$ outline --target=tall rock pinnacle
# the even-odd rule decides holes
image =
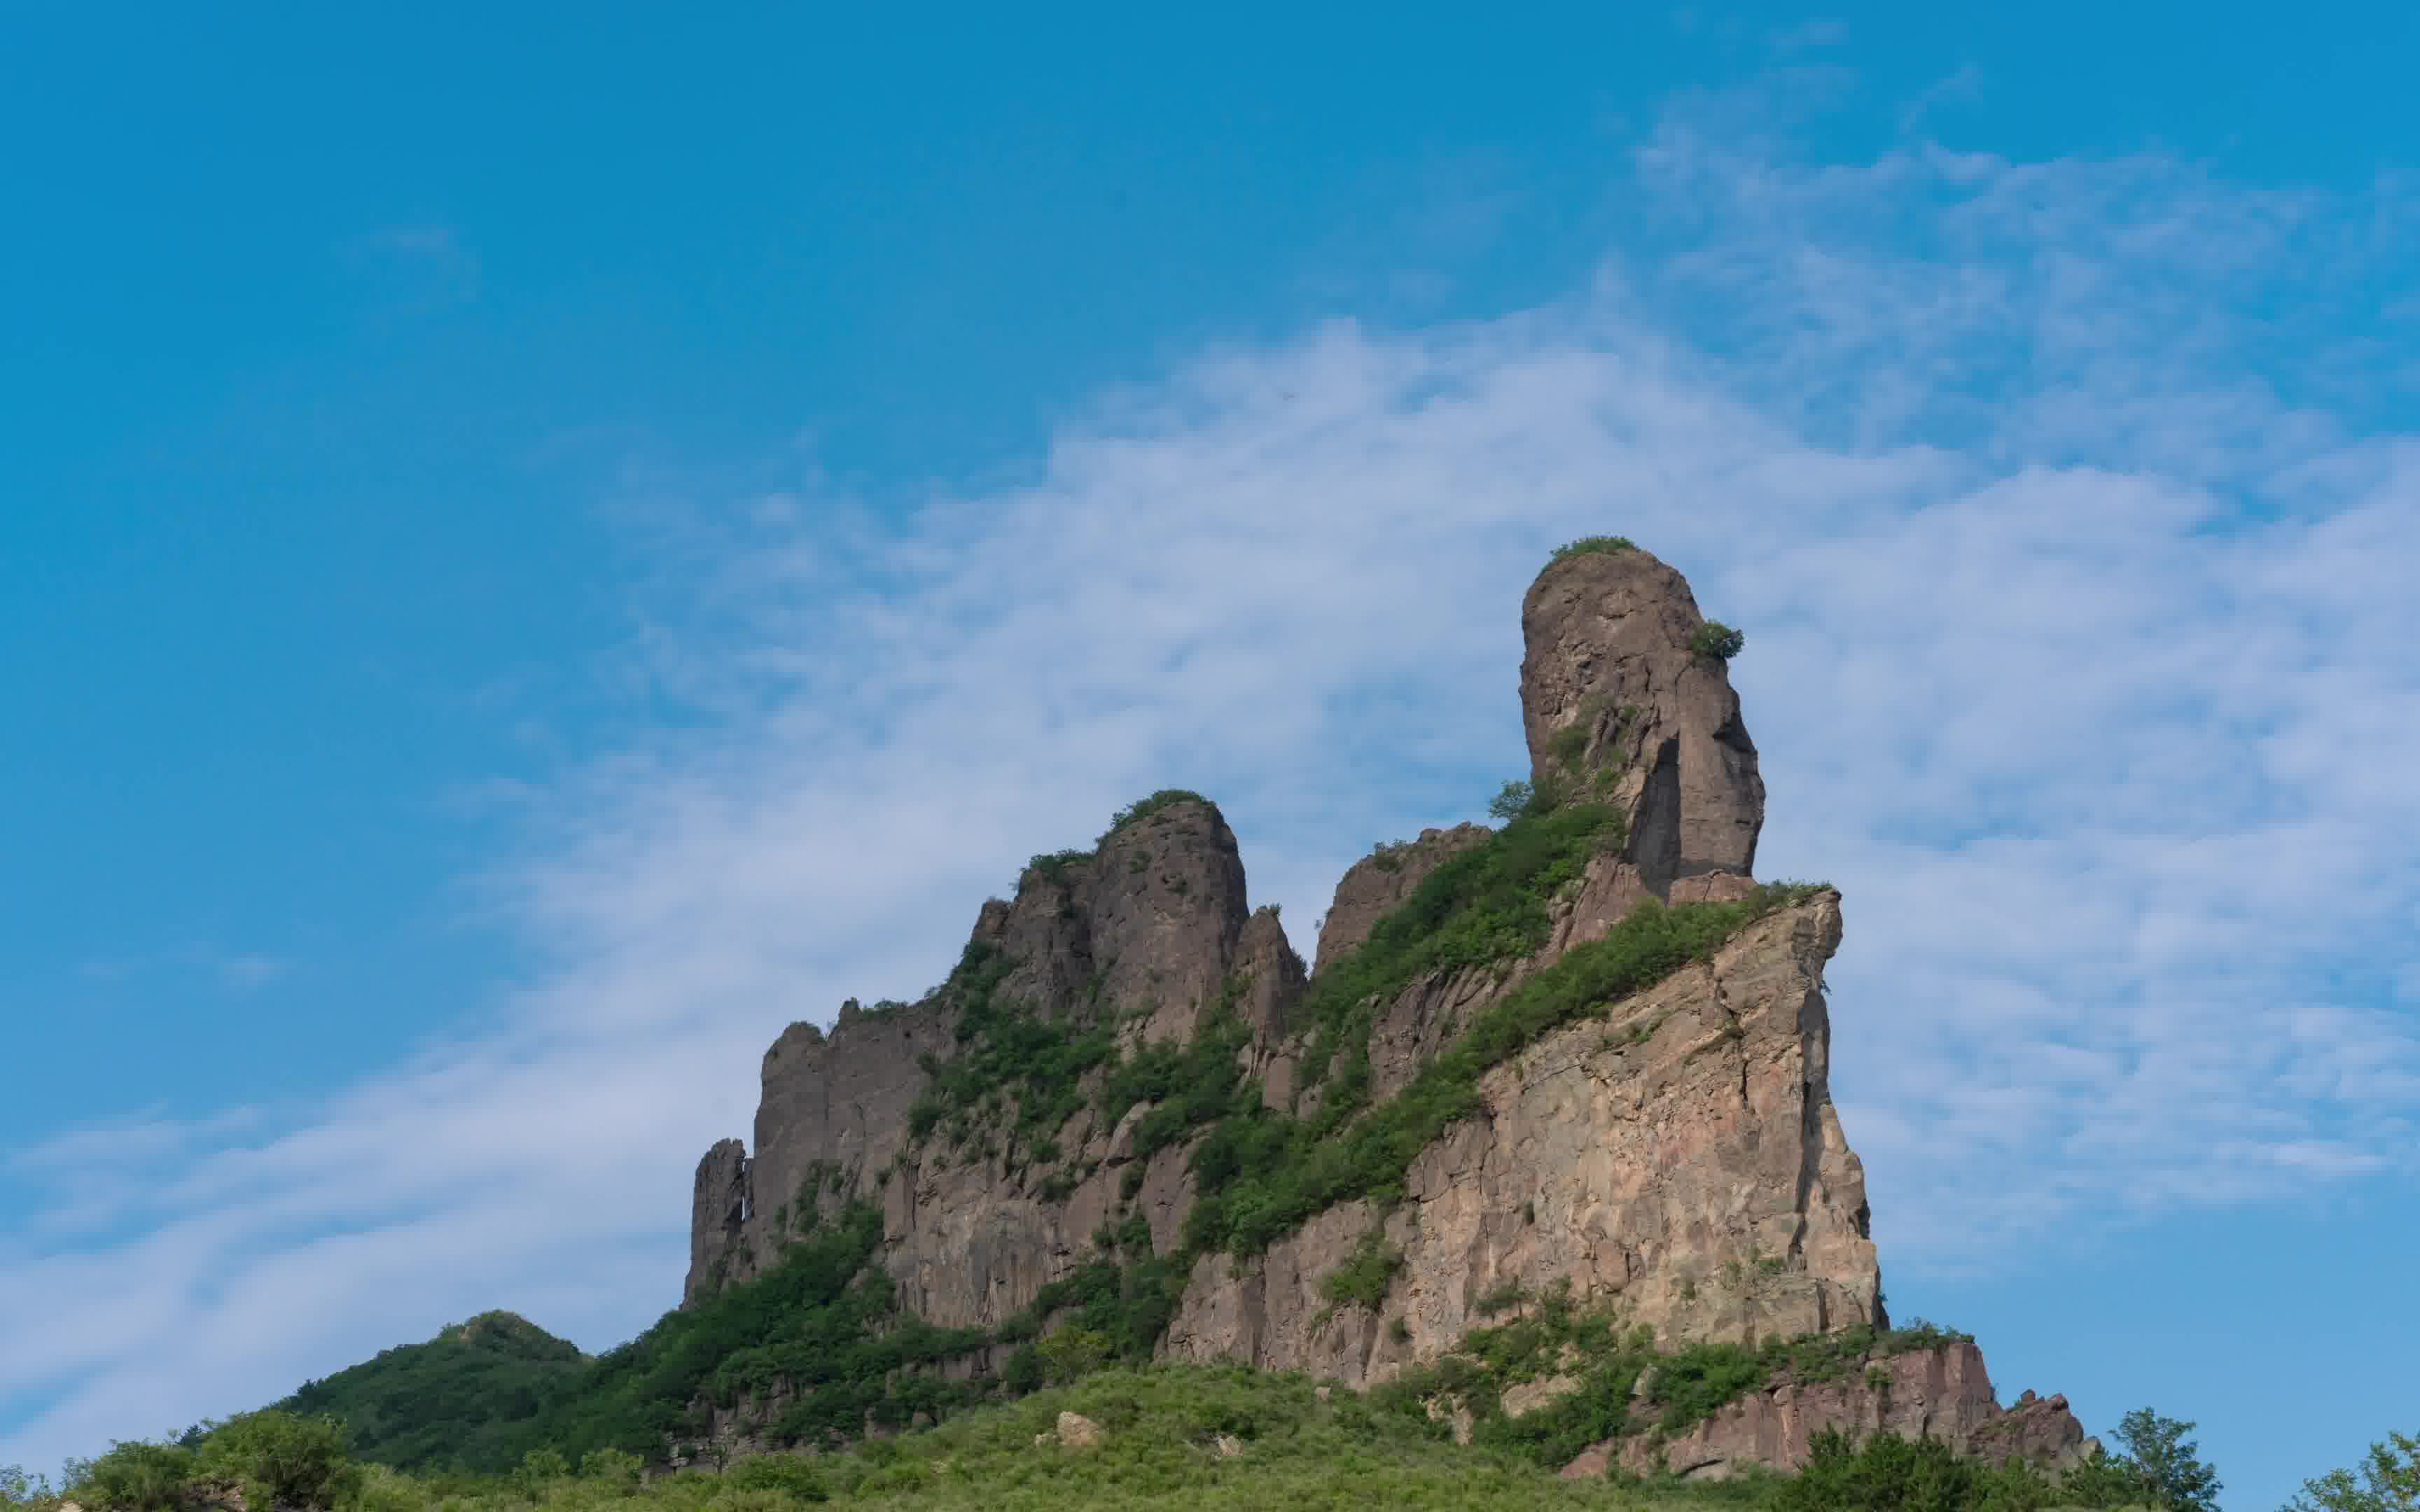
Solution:
[[[1765,791],[1723,659],[1692,650],[1691,640],[1705,621],[1683,575],[1643,549],[1569,552],[1549,563],[1530,587],[1522,607],[1525,647],[1520,690],[1533,782],[1587,791],[1625,810],[1629,824],[1625,855],[1650,891],[1668,897],[1674,880],[1711,873],[1751,874]]]

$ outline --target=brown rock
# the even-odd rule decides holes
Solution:
[[[1341,1203],[1249,1257],[1199,1257],[1161,1347],[1164,1356],[1280,1367],[1362,1387],[1428,1359],[1486,1322],[1478,1300],[1511,1283],[1537,1292],[1557,1282],[1670,1345],[1885,1326],[1862,1171],[1830,1103],[1824,967],[1841,939],[1839,898],[1827,892],[1766,916],[1706,960],[1548,1033],[1480,1077],[1476,1108],[1413,1158],[1395,1206]],[[940,1327],[995,1327],[1100,1255],[1094,1234],[1140,1214],[1158,1253],[1176,1251],[1196,1196],[1187,1141],[1136,1158],[1140,1105],[1107,1125],[1081,1108],[1054,1132],[1062,1159],[1046,1171],[907,1137],[927,1062],[959,1056],[956,1004],[946,992],[912,1005],[845,1006],[829,1033],[795,1024],[767,1052],[752,1148],[719,1143],[697,1167],[687,1302],[757,1273],[777,1254],[810,1182],[827,1207],[853,1196],[879,1202],[886,1228],[882,1260],[907,1310]],[[1718,902],[1747,897],[1763,791],[1723,663],[1687,650],[1701,617],[1680,575],[1642,552],[1570,556],[1544,571],[1524,603],[1523,710],[1535,779],[1571,779],[1629,817],[1624,846],[1597,856],[1552,908],[1547,944],[1530,958],[1435,974],[1371,1005],[1370,1089],[1380,1100],[1400,1090],[1467,1026],[1574,946],[1604,935],[1642,901]],[[1026,870],[1013,899],[984,903],[970,942],[1012,963],[998,994],[1052,1023],[1120,1025],[1127,1044],[1185,1039],[1213,1002],[1231,1006],[1249,1031],[1241,1060],[1269,1106],[1311,1112],[1321,1088],[1296,1089],[1305,971],[1273,909],[1249,913],[1234,837],[1214,806],[1188,798],[1120,826],[1092,854]],[[1975,1452],[2056,1460],[2086,1442],[2057,1396],[1999,1412],[1972,1349],[1885,1361],[1888,1383],[1783,1381],[1743,1399],[1674,1443],[1675,1462],[1710,1475],[1744,1462],[1792,1463],[1815,1426],[1893,1425],[1955,1434]],[[1320,968],[1348,956],[1427,876],[1492,832],[1469,824],[1386,848],[1346,872],[1319,935]],[[1336,1305],[1323,1285],[1377,1223],[1403,1258],[1377,1306]],[[745,1448],[757,1443],[778,1401],[710,1409],[715,1443]],[[1506,1393],[1509,1412],[1541,1407],[1571,1382],[1550,1378]],[[995,1350],[939,1365],[954,1380],[999,1369]],[[1600,1446],[1565,1473],[1626,1461],[1636,1444]],[[1435,1409],[1467,1435],[1467,1412],[1441,1400]]]
[[[1421,882],[1450,856],[1484,842],[1493,832],[1486,825],[1464,824],[1448,829],[1425,828],[1415,841],[1384,845],[1348,869],[1338,884],[1332,903],[1322,920],[1317,943],[1316,961],[1323,967],[1366,940],[1376,921],[1404,902]]]
[[[1535,1381],[1520,1382],[1505,1388],[1500,1395],[1500,1408],[1506,1418],[1517,1418],[1553,1402],[1577,1389],[1581,1383],[1576,1378],[1558,1375]]]
[[[2007,1412],[1998,1407],[1979,1350],[1969,1341],[1886,1357],[1869,1357],[1840,1379],[1803,1382],[1787,1374],[1719,1410],[1701,1423],[1659,1445],[1645,1435],[1599,1447],[1633,1473],[1670,1473],[1692,1478],[1722,1478],[1751,1463],[1788,1471],[1807,1462],[1813,1435],[1829,1428],[1861,1440],[1878,1431],[1944,1441],[1959,1451],[1997,1461],[2014,1458],[2055,1471],[2078,1461],[2086,1452],[2083,1432],[2063,1397],[2030,1399]]]
[[[1531,585],[1523,607],[1525,648],[1520,691],[1534,781],[1559,783],[1600,795],[1623,809],[1629,823],[1624,858],[1637,869],[1647,890],[1666,896],[1675,881],[1713,872],[1750,875],[1765,800],[1756,755],[1722,660],[1692,652],[1689,640],[1704,621],[1682,575],[1645,551],[1568,555],[1550,563]]]
[[[725,1139],[713,1146],[699,1163],[695,1178],[692,1207],[690,1263],[684,1292],[684,1305],[730,1280],[745,1278],[730,1274],[737,1257],[743,1252],[745,1221],[748,1215],[748,1160],[744,1144],[736,1139]]]
[[[1087,1417],[1070,1411],[1061,1411],[1056,1419],[1055,1438],[1062,1446],[1073,1448],[1089,1448],[1097,1445],[1101,1435],[1099,1425]]]
[[[1224,1256],[1202,1260],[1167,1337],[1171,1356],[1316,1371],[1361,1387],[1398,1367],[1380,1349],[1379,1316],[1404,1316],[1419,1339],[1450,1341],[1489,1321],[1473,1305],[1489,1289],[1514,1281],[1534,1291],[1565,1279],[1582,1304],[1610,1304],[1667,1339],[1755,1339],[1882,1322],[1861,1164],[1848,1148],[1828,1098],[1828,1012],[1821,971],[1840,939],[1838,895],[1827,893],[1762,919],[1714,955],[1590,1020],[1550,1034],[1481,1079],[1481,1106],[1415,1160],[1386,1233],[1404,1257],[1382,1306],[1357,1330],[1332,1319],[1319,1283],[1351,1255],[1372,1217],[1357,1202],[1323,1212],[1247,1265],[1239,1279]],[[1373,1085],[1398,1082],[1406,1072],[1373,1053]],[[1450,980],[1413,990],[1426,1001],[1453,1001]],[[1512,987],[1481,975],[1480,1001]]]
[[[1265,1105],[1283,1108],[1291,1100],[1295,1061],[1293,1015],[1307,982],[1303,959],[1292,949],[1275,908],[1263,908],[1250,915],[1238,940],[1236,971],[1244,981],[1240,1010],[1252,1036],[1245,1055],[1246,1074],[1262,1088]]]

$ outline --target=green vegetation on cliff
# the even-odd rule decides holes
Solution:
[[[744,1406],[772,1443],[830,1446],[874,1429],[948,1420],[968,1407],[1151,1358],[1202,1256],[1255,1254],[1321,1211],[1353,1199],[1395,1200],[1416,1155],[1476,1105],[1480,1077],[1529,1044],[1713,951],[1753,921],[1818,889],[1768,886],[1740,903],[1645,906],[1486,1003],[1395,1096],[1372,1098],[1371,1037],[1381,1011],[1422,982],[1466,970],[1504,971],[1547,944],[1557,903],[1622,836],[1618,810],[1535,800],[1483,842],[1448,857],[1307,988],[1295,1018],[1305,1026],[1300,1083],[1314,1092],[1299,1112],[1267,1108],[1244,1070],[1243,979],[1228,980],[1186,1041],[1120,1049],[1120,1016],[1144,1005],[1100,1005],[1049,1018],[1005,990],[1016,963],[986,942],[970,943],[940,990],[955,1017],[956,1055],[925,1062],[929,1085],[909,1114],[912,1140],[1000,1167],[1045,1198],[1062,1198],[1093,1172],[1056,1142],[1069,1118],[1090,1105],[1104,1130],[1139,1105],[1127,1178],[1094,1240],[1097,1253],[994,1330],[942,1330],[905,1311],[879,1260],[883,1224],[860,1192],[891,1174],[815,1168],[809,1191],[783,1211],[784,1248],[764,1273],[705,1297],[594,1361],[510,1315],[493,1315],[306,1387],[282,1407],[344,1417],[354,1454],[404,1469],[498,1473],[538,1453],[578,1462],[598,1454],[659,1463],[710,1439],[716,1412]],[[1173,1253],[1156,1251],[1148,1226],[1127,1207],[1154,1153],[1186,1145],[1198,1197]],[[1376,1228],[1328,1289],[1332,1305],[1375,1305],[1400,1260]],[[1109,833],[1199,796],[1168,789],[1120,811]],[[1036,861],[1045,880],[1083,858],[1073,853]]]
[[[1910,1327],[1880,1332],[1859,1327],[1830,1334],[1772,1339],[1754,1349],[1728,1343],[1699,1343],[1659,1353],[1651,1329],[1624,1332],[1613,1312],[1576,1308],[1564,1283],[1533,1299],[1506,1298],[1525,1313],[1506,1322],[1472,1331],[1446,1354],[1400,1374],[1371,1394],[1383,1409],[1425,1418],[1431,1399],[1445,1399],[1471,1414],[1473,1442],[1525,1456],[1546,1469],[1559,1468],[1601,1441],[1645,1433],[1660,1439],[1684,1430],[1786,1370],[1802,1382],[1838,1379],[1865,1361],[1965,1341],[1970,1336],[1919,1321]],[[1503,1412],[1502,1396],[1510,1388],[1549,1377],[1567,1378],[1575,1389],[1517,1417]],[[1636,1394],[1641,1375],[1652,1372],[1647,1392]]]

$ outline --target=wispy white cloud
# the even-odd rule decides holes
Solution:
[[[72,1135],[29,1169],[130,1180],[107,1243],[0,1242],[0,1400],[39,1403],[0,1456],[33,1460],[243,1404],[484,1306],[517,1305],[595,1344],[630,1332],[675,1291],[690,1162],[710,1139],[745,1129],[757,1053],[784,1021],[826,1017],[843,995],[910,995],[942,976],[976,911],[1031,853],[1089,839],[1118,802],[1167,783],[1217,794],[1241,834],[1255,889],[1307,935],[1339,871],[1373,841],[1468,816],[1519,761],[1517,599],[1548,546],[1617,529],[1666,554],[1750,641],[1735,669],[1772,791],[1762,872],[1833,878],[1847,893],[1848,943],[1834,971],[1836,1093],[1869,1167],[1885,1259],[1895,1271],[1988,1267],[2016,1237],[2098,1233],[2169,1205],[2275,1199],[2412,1160],[2417,796],[2395,759],[2420,745],[2420,662],[2402,579],[2420,555],[2420,446],[2343,409],[2347,373],[2395,374],[2365,330],[2266,314],[2317,258],[2375,279],[2348,224],[2373,212],[2316,195],[2238,190],[2161,159],[2027,164],[1914,147],[1859,165],[1821,164],[1678,119],[1640,155],[1631,194],[1651,235],[1562,303],[1454,328],[1388,332],[1335,321],[1276,347],[1212,352],[1155,384],[1104,396],[1017,485],[936,495],[887,518],[822,482],[633,471],[629,492],[661,563],[628,676],[699,716],[514,798],[533,814],[529,854],[493,878],[495,903],[527,932],[532,970],[489,1038],[434,1046],[414,1065],[241,1131]]]

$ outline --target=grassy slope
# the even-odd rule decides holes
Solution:
[[[642,1489],[616,1488],[596,1481],[560,1481],[539,1494],[563,1506],[628,1507],[632,1512],[772,1512],[819,1494],[836,1506],[1087,1512],[1096,1508],[1466,1508],[1472,1512],[1563,1507],[1761,1507],[1770,1504],[1777,1479],[1704,1486],[1567,1482],[1512,1454],[1452,1444],[1438,1428],[1380,1409],[1341,1388],[1323,1402],[1304,1377],[1205,1365],[1109,1370],[1011,1403],[970,1411],[937,1428],[818,1458],[744,1461],[723,1475],[699,1471],[659,1478]],[[530,1502],[520,1490],[398,1477],[380,1483],[380,1512],[433,1512],[450,1495],[458,1512],[497,1512]],[[1102,1441],[1092,1449],[1036,1443],[1065,1409],[1098,1423]],[[1231,1458],[1218,1452],[1222,1433],[1241,1446]]]

